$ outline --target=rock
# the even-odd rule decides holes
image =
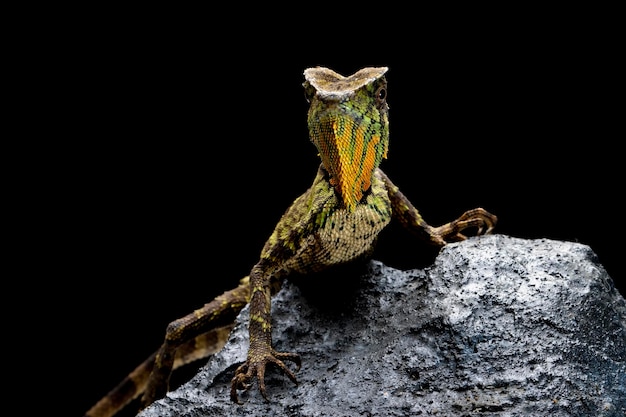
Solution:
[[[432,266],[422,270],[399,271],[372,260],[365,265],[367,271],[344,270],[314,277],[289,279],[272,301],[274,347],[279,351],[295,351],[303,357],[297,386],[272,366],[267,370],[266,381],[270,403],[263,400],[255,383],[249,391],[239,393],[244,405],[231,404],[228,394],[234,370],[246,358],[248,309],[243,310],[227,344],[191,380],[141,412],[140,417],[261,416],[456,416],[626,416],[626,303],[592,250],[584,244],[543,239],[529,240],[499,235],[475,237],[443,247]]]

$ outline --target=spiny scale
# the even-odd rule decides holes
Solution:
[[[351,76],[345,77],[330,69],[322,67],[307,68],[304,72],[305,80],[313,86],[318,91],[321,96],[327,97],[331,96],[335,97],[351,93],[367,84],[372,82],[383,76],[387,71],[388,67],[376,67],[364,68],[358,71]]]

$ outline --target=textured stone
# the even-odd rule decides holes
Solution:
[[[248,309],[243,310],[227,345],[188,382],[142,412],[141,417],[259,416],[264,415],[297,416],[523,416],[626,416],[626,303],[590,248],[582,244],[544,239],[528,240],[499,235],[477,237],[445,246],[429,269],[398,271],[373,260],[365,265],[366,270],[342,269],[314,277],[290,279],[273,300],[274,345],[277,350],[300,352],[303,362],[296,386],[274,368],[267,369],[266,381],[270,402],[264,402],[255,384],[251,390],[239,394],[245,405],[234,405],[229,398],[229,385],[235,369],[245,358],[248,345],[247,327]]]

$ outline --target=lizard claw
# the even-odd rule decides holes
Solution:
[[[464,213],[457,219],[435,229],[435,235],[440,237],[447,241],[459,241],[467,239],[467,236],[462,233],[465,229],[475,227],[477,228],[476,235],[490,234],[493,230],[497,222],[497,217],[494,215],[481,208],[475,208]]]
[[[301,364],[300,355],[293,353],[276,352],[272,350],[272,352],[258,357],[253,356],[249,356],[245,363],[238,367],[231,382],[230,399],[235,403],[242,404],[238,397],[237,390],[248,390],[252,385],[253,378],[256,377],[259,384],[259,389],[264,399],[269,402],[267,395],[264,378],[267,365],[272,364],[281,369],[289,378],[293,383],[297,385],[297,380],[294,374],[285,364],[282,360],[288,360],[296,363],[297,368],[296,371],[300,369]]]

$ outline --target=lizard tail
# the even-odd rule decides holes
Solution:
[[[114,388],[87,411],[84,417],[111,417],[129,404],[129,403],[142,394],[145,389],[149,377],[154,365],[154,360],[156,356],[156,351],[129,374]]]
[[[114,388],[87,411],[84,417],[112,417],[137,398],[145,391],[154,363],[157,352],[154,352],[128,375]],[[234,324],[214,329],[200,335],[180,346],[177,350],[173,370],[197,360],[203,359],[219,351],[226,342]]]

